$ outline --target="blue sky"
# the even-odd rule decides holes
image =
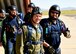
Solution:
[[[60,7],[61,8],[73,7],[76,8],[76,0],[31,0],[31,2],[32,2],[37,6],[38,6],[43,9],[49,9],[51,5],[56,4],[58,4]]]

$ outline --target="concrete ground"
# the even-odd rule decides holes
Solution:
[[[63,20],[67,27],[69,27],[71,35],[71,38],[69,39],[65,38],[62,34],[61,39],[62,39],[61,42],[61,47],[60,45],[62,52],[62,54],[76,54],[76,23],[75,25],[76,21],[76,18],[75,17],[71,17],[61,16],[62,21]]]
[[[60,16],[60,20],[61,18],[67,26],[68,27],[69,27],[71,35],[71,38],[69,39],[65,38],[62,34],[61,39],[61,46],[60,44],[62,54],[76,54],[76,26],[75,22],[76,24],[76,19],[73,17]],[[0,46],[0,54],[4,54],[4,50],[2,46]]]

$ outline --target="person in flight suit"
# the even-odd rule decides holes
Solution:
[[[23,42],[24,43],[19,43],[22,42],[22,40],[19,42],[18,40],[17,44],[18,42],[17,46],[17,48],[19,44],[20,45],[19,51],[21,47],[25,47],[24,48],[24,54],[43,54],[44,53],[43,44],[43,30],[39,23],[41,21],[42,13],[40,8],[38,7],[34,7],[34,9],[32,11],[30,21],[28,24],[24,24],[22,27],[23,34],[20,36],[23,38]],[[22,46],[20,44],[24,44]],[[16,52],[19,54],[18,51]],[[23,54],[23,53],[19,53],[22,54]],[[22,37],[22,36],[23,36],[24,37]],[[17,39],[16,38],[16,40],[17,40]]]
[[[19,34],[21,29],[20,28],[20,27],[23,22],[20,18],[17,13],[16,6],[12,5],[8,7],[8,12],[9,14],[3,22],[2,26],[2,30],[1,35],[2,33],[1,37],[5,37],[3,35],[5,31],[6,33],[6,49],[4,50],[6,50],[5,54],[16,54],[15,50],[16,52],[15,48],[16,38],[17,34]]]
[[[35,4],[34,3],[30,3],[28,6],[28,9],[26,15],[25,14],[24,19],[25,23],[28,23],[31,17],[31,15],[32,11],[35,6]]]
[[[61,38],[60,37],[62,33],[63,33],[66,38],[70,38],[71,36],[70,35],[70,31],[65,25],[63,21],[59,19],[60,13],[61,13],[60,8],[58,5],[52,5],[50,9],[49,10],[49,18],[42,19],[40,23],[42,25],[43,29],[44,33],[43,31],[44,36],[44,40],[48,43],[47,44],[46,46],[48,47],[44,47],[45,51],[45,54],[61,54],[61,51],[59,47],[61,42]],[[54,51],[53,52],[53,50],[54,50]]]
[[[2,27],[2,23],[6,16],[5,17],[6,14],[4,9],[0,9],[0,43],[1,41],[4,42],[4,44],[2,44],[4,48],[5,47],[5,41],[6,43],[5,38],[1,38],[1,33]],[[3,40],[2,41],[2,39],[3,39]]]

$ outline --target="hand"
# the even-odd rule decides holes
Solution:
[[[70,36],[71,38],[70,31],[67,27],[66,31],[67,35],[66,34],[66,38],[70,38]]]
[[[43,44],[45,47],[49,47],[50,45],[46,42],[44,40]]]

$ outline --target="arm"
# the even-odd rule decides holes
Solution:
[[[16,54],[23,54],[23,34],[18,34],[16,37]]]
[[[63,33],[66,38],[70,38],[71,37],[70,32],[71,31],[67,28],[66,27],[66,31],[63,32]]]
[[[45,48],[46,47],[49,51],[51,54],[54,54],[55,53],[55,49],[46,42],[44,40],[43,44]]]
[[[46,42],[44,40],[43,45],[45,47],[49,47],[50,45]]]
[[[2,25],[1,35],[1,39],[3,47],[5,48],[6,44],[6,39],[5,28],[5,24],[3,20]]]
[[[22,26],[22,33],[17,35],[16,38],[16,53],[19,54],[23,54],[24,46],[26,39],[26,26]]]
[[[66,38],[70,38],[71,37],[70,32],[71,31],[67,28],[66,27],[64,23],[62,21],[61,29],[62,27],[62,32]]]

